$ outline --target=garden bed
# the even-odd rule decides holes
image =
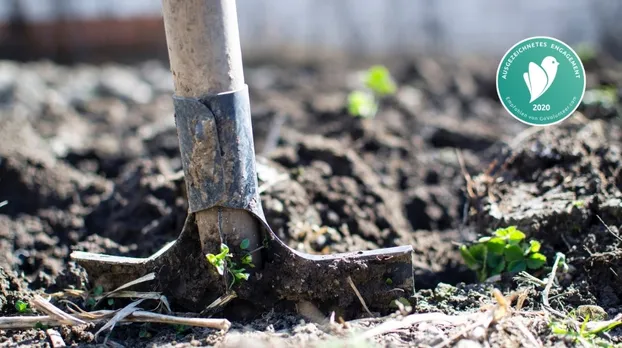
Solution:
[[[524,308],[532,314],[508,313],[505,321],[488,325],[484,337],[469,333],[451,338],[469,326],[422,323],[373,336],[381,346],[435,345],[451,339],[451,344],[481,345],[478,340],[506,346],[530,343],[521,326],[528,328],[543,344],[574,344],[569,336],[551,334],[550,317],[541,309],[542,286],[518,282],[505,274],[495,283],[480,284],[462,260],[457,246],[500,227],[516,225],[529,236],[540,241],[549,266],[535,276],[545,278],[558,251],[566,255],[569,269],[551,291],[553,308],[568,312],[582,305],[600,305],[612,318],[621,311],[622,265],[618,229],[622,222],[622,173],[620,169],[620,131],[616,97],[610,105],[604,95],[561,124],[535,130],[511,118],[496,100],[495,60],[452,60],[421,58],[388,64],[399,86],[397,94],[382,101],[376,118],[365,119],[348,116],[346,101],[357,71],[340,64],[277,65],[257,64],[246,67],[246,79],[249,84],[261,198],[266,218],[278,236],[294,249],[317,254],[413,245],[417,295],[411,300],[414,313],[437,312],[458,316],[484,312],[491,305],[500,305],[490,292],[494,286],[507,295],[527,293]],[[170,75],[164,64],[150,62],[134,66],[57,66],[53,64],[1,62],[0,201],[9,201],[0,210],[0,314],[17,315],[15,303],[43,292],[50,294],[69,288],[89,290],[83,271],[69,260],[70,251],[79,250],[145,258],[178,236],[188,211],[172,108]],[[108,339],[128,347],[223,344],[233,346],[264,341],[266,346],[316,344],[317,340],[348,339],[348,334],[366,331],[390,318],[355,320],[347,325],[314,323],[309,311],[248,313],[241,307],[222,312],[234,323],[228,334],[209,329],[137,324],[116,327]],[[601,57],[586,63],[589,91],[622,82],[622,66]],[[45,330],[0,331],[0,343],[49,346]],[[98,342],[93,335],[100,327],[92,325],[58,329],[65,342],[88,345]],[[125,302],[119,301],[102,307],[119,309]]]

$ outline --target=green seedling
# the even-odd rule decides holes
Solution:
[[[546,262],[546,256],[540,253],[541,244],[538,241],[532,240],[525,242],[525,234],[516,228],[516,226],[511,226],[506,228],[496,230],[492,236],[482,237],[470,246],[464,245],[460,245],[460,252],[467,266],[476,272],[479,280],[482,282],[494,275],[497,275],[503,272],[521,272],[528,269],[535,270],[542,268]]]
[[[221,252],[215,255],[210,253],[206,255],[208,262],[214,266],[217,270],[220,275],[224,275],[225,270],[227,262],[233,255],[229,253],[229,249],[227,245],[221,243]]]
[[[376,65],[371,67],[366,73],[364,80],[366,87],[373,91],[377,95],[381,96],[390,95],[396,93],[397,87],[389,71],[386,67],[380,65]]]
[[[96,286],[92,291],[92,296],[89,297],[86,301],[86,306],[91,309],[95,307],[97,303],[97,301],[95,298],[100,296],[103,295],[104,290],[102,286],[100,285],[101,286]]]
[[[349,94],[348,99],[348,111],[350,115],[359,117],[368,118],[373,118],[377,112],[378,107],[375,96],[369,92],[365,91],[354,91]]]
[[[235,284],[243,280],[248,280],[250,275],[247,271],[245,267],[246,266],[253,268],[255,267],[252,261],[252,255],[249,253],[244,254],[240,259],[242,266],[238,266],[236,262],[233,259],[233,254],[231,254],[228,246],[224,244],[221,244],[221,249],[220,253],[215,255],[210,253],[206,255],[207,261],[215,267],[219,274],[224,276],[226,271],[231,275],[232,279],[230,286],[231,287]],[[248,239],[244,239],[240,244],[240,249],[245,250],[250,246],[250,242]]]
[[[376,115],[378,108],[378,103],[379,99],[388,95],[396,93],[397,87],[389,71],[386,67],[379,65],[375,65],[368,69],[363,76],[363,82],[365,89],[352,91],[348,96],[348,111],[350,115],[357,117],[372,118]]]
[[[577,329],[577,325],[567,321],[552,321],[549,325],[553,334],[566,337],[578,342],[579,342],[585,346],[596,347],[612,347],[612,344],[598,337],[601,334],[605,333],[622,324],[622,322],[618,320],[600,321],[590,321],[590,316],[589,314],[584,317],[581,325]],[[575,319],[573,315],[571,319]]]
[[[29,306],[27,302],[21,300],[17,300],[15,304],[15,309],[21,314],[27,313],[31,310],[29,310]]]
[[[93,295],[96,297],[101,296],[103,294],[104,290],[102,286],[100,285],[101,286],[96,286],[93,290]]]
[[[250,243],[249,239],[245,239],[240,243],[240,248],[243,250],[249,249],[248,248],[250,244]]]
[[[252,262],[252,255],[248,254],[247,254],[243,256],[242,255],[241,262],[243,265],[247,265],[252,268],[254,268],[255,267],[253,263]]]

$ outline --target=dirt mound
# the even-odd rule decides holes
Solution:
[[[473,201],[471,219],[482,234],[498,227],[516,225],[531,236],[542,241],[552,256],[556,250],[565,253],[572,265],[577,268],[576,282],[586,281],[599,304],[614,313],[620,310],[620,278],[616,275],[622,272],[619,251],[622,241],[618,229],[622,222],[621,161],[620,130],[618,125],[599,120],[592,121],[575,119],[562,125],[540,129],[517,139],[515,143],[507,147],[487,172],[476,178],[474,185],[478,194]]]

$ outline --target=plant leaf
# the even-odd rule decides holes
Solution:
[[[227,245],[223,243],[222,245],[221,243],[221,251],[218,255],[222,257],[224,260],[224,257],[228,256],[230,250],[228,246]]]
[[[474,258],[480,263],[485,263],[488,251],[486,245],[482,244],[475,244],[469,247],[469,251]]]
[[[521,272],[526,270],[526,264],[524,260],[516,260],[509,262],[507,266],[507,271],[516,273],[517,272]]]
[[[241,262],[243,264],[248,265],[252,264],[252,256],[251,254],[247,254],[243,256],[242,255]]]
[[[234,278],[234,283],[239,281],[240,280],[248,280],[250,274],[245,272],[247,271],[243,268],[239,268],[241,269],[230,269],[230,271]]]
[[[24,301],[20,300],[17,300],[15,303],[15,307],[19,314],[20,313],[24,313],[28,311],[28,303]]]
[[[505,260],[510,263],[513,261],[521,260],[520,261],[524,260],[524,255],[522,249],[517,245],[507,245],[505,248],[504,252]]]
[[[250,243],[249,239],[243,239],[241,243],[240,244],[240,248],[244,250],[248,248],[250,244]]]
[[[535,253],[539,252],[541,247],[541,243],[539,242],[534,240],[530,240],[529,245],[530,243],[529,252],[531,253]]]
[[[219,260],[215,266],[216,266],[217,270],[220,275],[224,275],[225,267],[225,261],[223,260]]]
[[[509,243],[512,244],[517,244],[524,240],[526,236],[525,235],[524,233],[514,227],[509,233],[508,235]]]
[[[218,261],[218,259],[216,255],[212,254],[207,254],[206,257],[209,263],[215,266]]]
[[[502,228],[495,230],[493,234],[498,237],[506,237],[509,235],[510,231],[511,228],[515,228],[514,226],[510,226],[512,227]]]
[[[488,254],[487,260],[487,264],[489,271],[489,275],[488,273],[487,278],[494,275],[498,274],[502,272],[506,264],[502,254]]]
[[[475,259],[469,250],[466,245],[461,245],[460,248],[460,252],[468,268],[472,270],[477,270],[481,268],[481,264]]]
[[[219,258],[220,254],[219,255],[207,254],[206,257],[209,263],[213,265],[217,270],[220,275],[224,275],[225,262],[224,258]]]
[[[506,245],[506,241],[503,238],[499,237],[495,237],[490,239],[487,243],[487,247],[490,252],[496,254],[501,255],[504,253],[504,249]]]
[[[100,285],[98,286],[96,286],[93,291],[94,296],[99,296],[103,294],[103,290],[104,291],[102,286]]]
[[[568,334],[568,329],[566,325],[562,323],[561,323],[556,322],[551,325],[551,331],[555,334],[560,335],[564,335]]]
[[[504,259],[502,258],[500,258],[500,260],[495,267],[491,267],[490,274],[490,276],[496,275],[501,273],[505,269],[506,263]]]
[[[500,263],[504,260],[502,255],[493,254],[489,254],[487,258],[486,263],[489,268],[493,269]]]
[[[367,71],[365,79],[365,85],[377,94],[381,96],[392,94],[394,94],[397,88],[395,83],[393,80],[389,71],[385,66],[378,65],[373,66]]]
[[[250,275],[249,273],[235,273],[235,275],[236,279],[241,280],[248,280]]]
[[[482,237],[478,239],[478,243],[484,243],[489,241],[492,237],[488,236],[484,236],[486,237]]]
[[[374,96],[369,93],[364,92],[360,91],[352,91],[348,96],[348,110],[349,114],[353,116],[357,116],[365,118],[373,118],[377,111],[377,104],[375,100]]]
[[[529,269],[538,269],[542,267],[546,262],[546,256],[540,253],[534,253],[530,255],[529,256],[526,261],[526,264]]]

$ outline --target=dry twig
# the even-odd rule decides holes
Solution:
[[[355,293],[364,309],[370,317],[373,317],[373,315],[367,306],[364,300],[356,286],[352,280],[350,276],[348,276],[347,279],[348,282],[351,287]]]
[[[47,314],[51,317],[57,319],[57,321],[64,325],[78,325],[85,324],[84,321],[64,312],[43,298],[39,295],[35,295],[33,302],[35,308],[40,311]]]
[[[152,273],[146,274],[147,275],[141,277],[122,285],[115,289],[101,296],[96,304],[96,308],[98,306],[101,301],[109,297],[112,297],[112,295],[130,287],[144,282],[150,281],[155,279],[155,272],[150,272]]]
[[[597,217],[600,221],[606,228],[610,234],[614,236],[617,240],[622,242],[622,238],[617,234],[612,231],[610,227],[606,224],[598,214],[596,214]]]
[[[542,299],[543,305],[543,309],[561,318],[566,318],[566,315],[556,310],[551,307],[549,301],[549,297],[550,291],[555,280],[558,266],[560,262],[563,257],[559,252],[556,256],[553,267],[549,276],[549,278],[544,290],[542,293]]]
[[[95,338],[102,332],[109,328],[112,331],[115,325],[119,322],[127,317],[137,310],[137,306],[145,300],[140,299],[133,302],[128,305],[122,309],[116,312],[112,319],[108,322],[95,333]]]
[[[30,316],[4,317],[0,317],[0,329],[26,329],[35,327],[38,325],[57,326],[66,325],[78,325],[66,322],[65,315],[74,318],[76,322],[87,323],[96,323],[114,318],[121,311],[117,310],[99,310],[101,311],[75,313],[74,317],[64,312],[64,316],[56,315]],[[231,325],[229,321],[225,319],[199,318],[181,317],[170,315],[159,314],[141,310],[131,307],[125,312],[131,312],[126,316],[122,317],[114,323],[121,322],[144,322],[195,326],[223,330],[228,330]],[[58,311],[62,312],[58,307]]]

